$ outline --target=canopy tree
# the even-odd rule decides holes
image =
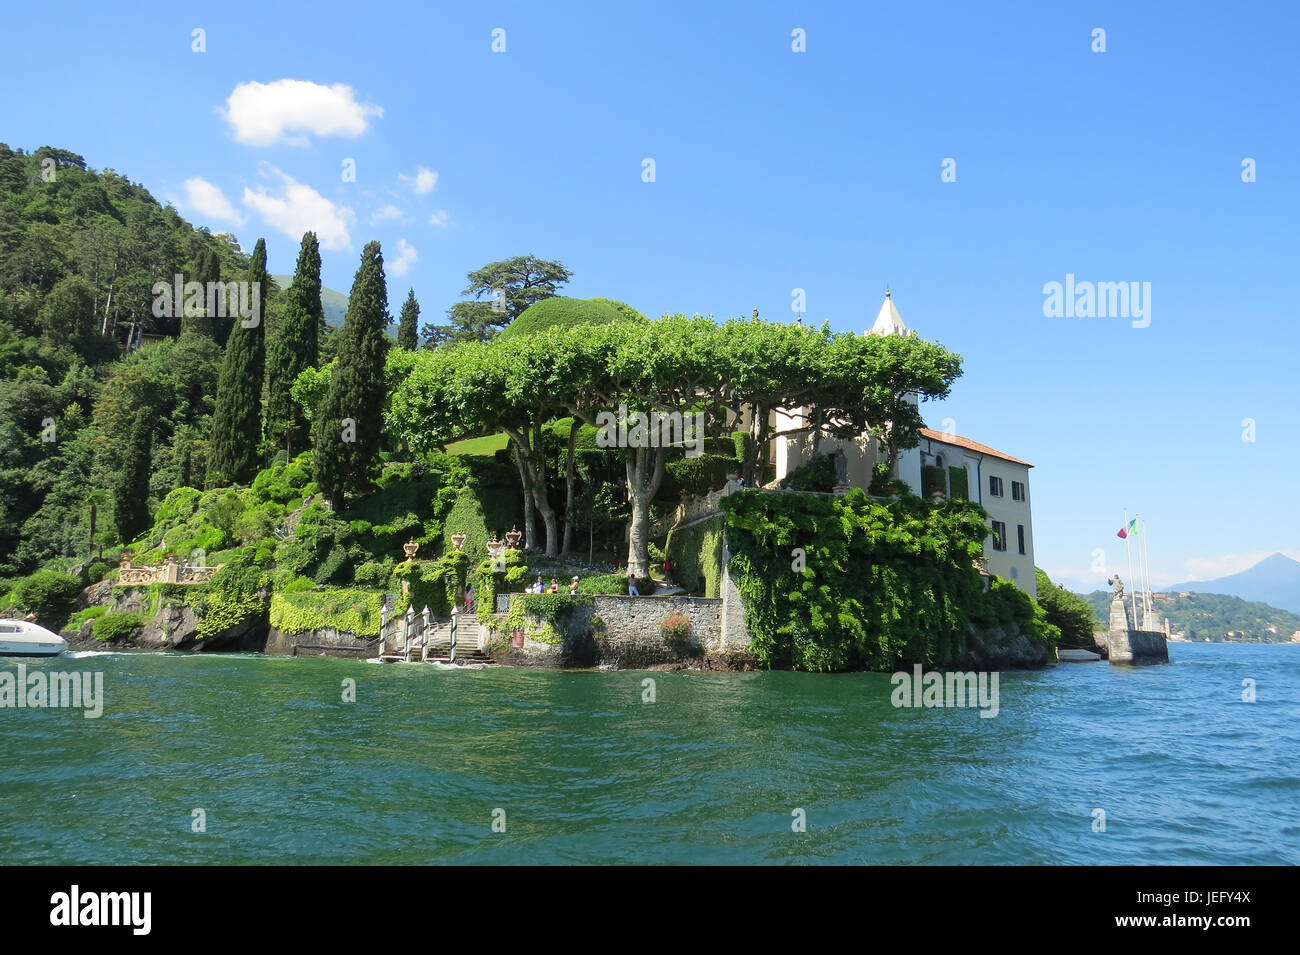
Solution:
[[[472,299],[455,303],[447,312],[449,323],[444,325],[426,324],[421,331],[429,348],[469,341],[486,341],[517,318],[534,303],[556,295],[560,286],[567,283],[573,274],[560,263],[526,255],[491,263],[468,274],[470,284],[461,292]]]
[[[707,434],[719,434],[741,422],[753,438],[745,469],[751,483],[757,472],[757,453],[774,438],[797,435],[856,437],[866,432],[877,437],[893,461],[900,449],[916,444],[922,420],[911,398],[942,398],[960,372],[960,359],[938,345],[913,338],[868,337],[758,322],[731,321],[720,326],[707,317],[675,315],[652,321],[549,327],[544,334],[508,336],[411,357],[389,373],[394,389],[388,425],[418,453],[456,438],[499,431],[508,435],[520,467],[524,487],[545,524],[547,554],[556,554],[556,518],[546,494],[547,464],[541,437],[544,424],[565,415],[603,427],[619,422],[616,454],[622,455],[631,514],[627,568],[642,576],[648,571],[649,508],[663,481],[667,461]],[[807,409],[805,414],[780,416],[777,409]]]

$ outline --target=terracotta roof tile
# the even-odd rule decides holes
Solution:
[[[959,447],[1028,467],[1034,467],[1028,462],[1014,457],[962,436],[923,427],[920,432],[923,437],[953,446]]]

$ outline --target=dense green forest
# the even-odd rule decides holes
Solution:
[[[1300,615],[1264,604],[1227,595],[1192,593],[1154,593],[1153,598],[1160,621],[1168,619],[1171,632],[1184,634],[1188,640],[1223,642],[1288,642],[1294,633],[1300,630]],[[1099,628],[1104,629],[1108,625],[1111,594],[1107,591],[1094,591],[1085,597],[1095,612]]]

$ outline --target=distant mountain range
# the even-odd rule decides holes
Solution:
[[[1281,553],[1275,553],[1244,571],[1212,580],[1187,582],[1163,588],[1168,593],[1202,593],[1231,595],[1247,601],[1260,602],[1300,614],[1300,563]]]
[[[1171,631],[1192,641],[1285,643],[1299,641],[1292,638],[1300,630],[1300,615],[1258,602],[1250,602],[1234,596],[1184,591],[1180,593],[1153,593],[1153,603],[1160,622],[1168,619]],[[1099,590],[1084,596],[1093,608],[1098,621],[1098,630],[1108,626],[1111,592]]]
[[[326,287],[322,287],[321,299],[326,323],[337,328],[343,325],[350,296]],[[293,275],[272,275],[275,282],[283,289],[288,289],[293,279]]]

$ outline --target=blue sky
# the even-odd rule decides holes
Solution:
[[[924,407],[932,426],[952,417],[957,432],[1029,461],[1038,564],[1078,586],[1104,586],[1093,549],[1124,573],[1121,509],[1148,519],[1155,582],[1219,576],[1274,551],[1300,548],[1294,492],[1300,461],[1295,394],[1297,207],[1297,8],[1286,4],[911,4],[801,3],[597,5],[564,3],[440,5],[276,4],[133,4],[128,13],[82,3],[8,22],[0,46],[9,85],[0,137],[14,147],[59,146],[140,182],[195,223],[237,235],[246,248],[265,234],[273,272],[291,272],[304,220],[332,238],[323,255],[325,284],[347,292],[365,241],[384,243],[392,311],[412,286],[430,320],[456,300],[470,269],[526,252],[561,260],[576,273],[569,294],[621,298],[651,315],[677,311],[790,319],[793,290],[805,290],[808,322],[861,331],[873,320],[887,283],[906,323],[964,356],[965,374],[946,403]],[[1045,318],[1043,286],[1072,274],[1081,282],[1151,282],[1149,327],[1121,318]],[[316,108],[305,109],[287,79],[322,86]],[[1243,159],[1256,160],[1256,182],[1242,182]],[[791,50],[794,29],[806,31],[806,53]],[[205,30],[206,52],[192,52],[194,28]],[[1105,53],[1093,52],[1093,29],[1105,29]],[[342,181],[344,160],[356,160],[356,182]],[[643,159],[655,160],[655,182],[642,181]],[[956,182],[940,180],[947,159],[956,160]],[[505,52],[491,50],[496,28],[504,30]],[[1245,418],[1254,420],[1255,441],[1242,441]]]

